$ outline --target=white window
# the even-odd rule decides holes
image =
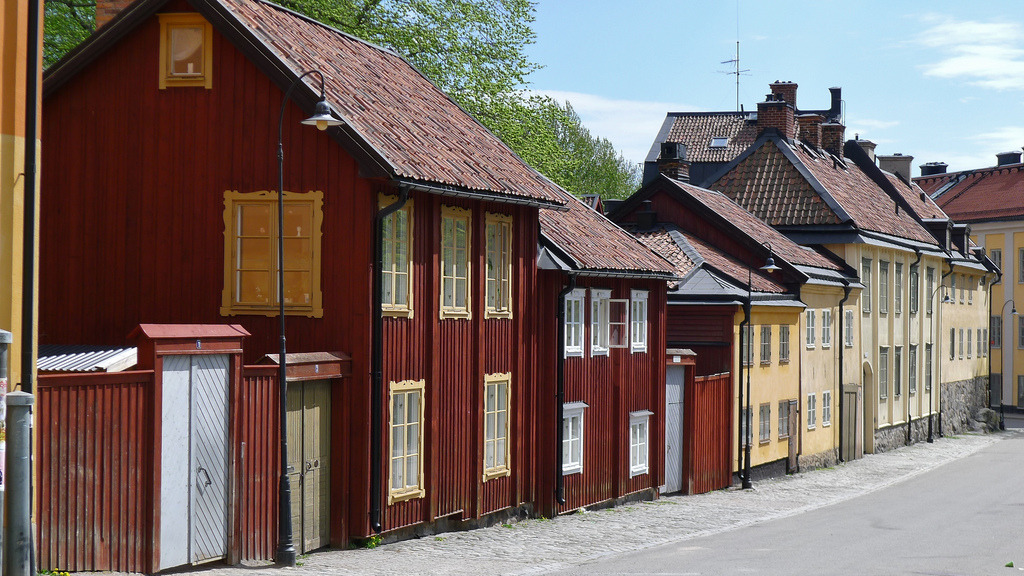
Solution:
[[[511,373],[502,373],[500,374],[488,374],[484,376],[485,391],[484,396],[484,458],[483,481],[498,477],[510,475],[510,445],[509,441],[510,429],[509,407],[511,402]]]
[[[816,397],[815,393],[809,393],[807,397],[807,428],[812,429],[816,428]]]
[[[630,346],[629,339],[629,331],[630,327],[628,314],[631,301],[623,299],[610,299],[608,302],[608,348],[626,348]]]
[[[862,260],[861,282],[864,287],[861,295],[862,311],[867,314],[871,309],[871,292],[870,288],[871,284],[871,271],[872,261],[866,258]]]
[[[930,393],[932,384],[932,378],[933,364],[932,357],[933,353],[932,348],[932,344],[928,343],[925,347],[925,391]]]
[[[895,348],[893,377],[893,384],[894,396],[898,398],[902,393],[902,372],[903,350],[903,346],[896,346]]]
[[[903,272],[903,263],[895,263],[894,301],[896,315],[902,313]]]
[[[853,310],[845,310],[845,323],[844,327],[845,337],[845,347],[852,347],[854,344],[854,314]]]
[[[979,357],[987,357],[987,350],[985,346],[985,342],[983,338],[983,329],[978,328],[976,332],[977,340],[977,351]]]
[[[457,207],[441,206],[441,269],[440,318],[470,318],[471,314],[470,302],[471,222],[471,211]]]
[[[822,309],[822,348],[831,348],[832,319],[832,313],[831,309]]]
[[[959,303],[964,305],[964,298],[967,287],[967,280],[965,275],[960,275],[960,280],[961,278],[960,284]],[[953,277],[955,278],[955,274]]]
[[[486,213],[486,301],[485,318],[512,318],[512,296],[511,292],[512,262],[512,229],[513,221],[510,215]]]
[[[779,359],[780,363],[788,363],[790,360],[790,327],[787,325],[780,325],[779,344]]]
[[[753,363],[753,346],[754,330],[753,326],[748,324],[741,329],[741,336],[742,340],[741,347],[741,357],[744,366],[751,366]]]
[[[919,310],[919,267],[916,265],[912,265],[910,269],[910,314],[916,314]]]
[[[963,360],[964,356],[964,329],[960,327],[959,332],[959,341],[958,358]],[[1021,334],[1024,335],[1024,333]]]
[[[918,345],[910,345],[909,367],[908,370],[908,386],[910,394],[915,394],[917,390],[918,366]]]
[[[631,352],[647,352],[648,332],[647,314],[648,308],[648,291],[642,290],[631,290],[631,312],[630,316],[631,334]]]
[[[966,354],[967,358],[972,358],[972,330],[968,328],[966,331],[966,347],[967,351]]]
[[[968,288],[968,292],[967,296],[969,305],[973,305],[973,295],[975,290],[974,281],[973,277],[970,281],[970,287]]]
[[[422,437],[422,424],[424,416],[424,404],[423,399],[425,380],[390,382],[390,489],[388,503],[423,497],[425,493],[423,478],[423,461],[421,457]]]
[[[582,473],[583,469],[584,439],[584,411],[588,404],[581,402],[572,402],[563,405],[562,470],[563,475]]]
[[[759,443],[765,443],[770,441],[770,425],[771,419],[770,408],[770,404],[766,403],[759,406]]]
[[[879,266],[879,284],[878,288],[879,310],[880,313],[888,313],[889,262],[884,261],[880,261]]]
[[[879,397],[881,401],[888,397],[888,365],[889,347],[881,346],[879,352],[878,380],[879,388]]]
[[[770,325],[761,325],[761,345],[760,360],[761,364],[771,364],[771,335],[772,329]]]
[[[648,473],[649,451],[649,419],[653,412],[646,410],[630,412],[630,477]]]
[[[790,400],[784,400],[779,402],[779,429],[778,433],[779,439],[787,438],[789,436],[790,416]]]
[[[584,328],[584,304],[586,289],[575,289],[565,296],[565,356],[583,356]]]
[[[1002,320],[1001,316],[991,316],[990,320],[991,340],[991,348],[1001,348],[1002,326]]]
[[[997,269],[1001,271],[1002,269],[1002,249],[993,249],[991,252],[991,259],[996,266]],[[1001,280],[999,276],[996,277],[996,282]]]
[[[831,390],[824,390],[821,394],[821,421],[823,426],[830,426],[831,422],[831,398],[832,394]]]
[[[806,335],[806,348],[815,348],[815,310],[806,310],[805,313]]]
[[[935,269],[932,267],[928,267],[926,271],[926,280],[928,296],[928,300],[926,306],[926,314],[932,314],[935,295]]]
[[[591,289],[590,293],[591,299],[591,355],[607,355],[609,346],[608,338],[609,304],[611,290]]]

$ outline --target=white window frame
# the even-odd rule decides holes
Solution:
[[[609,355],[608,332],[609,302],[611,298],[611,289],[592,289],[590,291],[590,325],[591,331],[590,346],[591,356],[605,356]]]
[[[811,430],[816,428],[816,393],[808,393],[807,398],[807,428]]]
[[[889,354],[889,346],[880,346],[879,349],[878,383],[879,395],[879,401],[884,400],[888,398],[888,382],[889,370],[888,366]]]
[[[832,309],[822,309],[822,328],[821,332],[822,348],[831,348],[832,319]]]
[[[968,327],[966,330],[966,356],[968,359],[972,358],[972,330]]]
[[[608,299],[608,322],[607,326],[608,338],[608,348],[630,348],[630,332],[631,328],[630,319],[630,300],[624,299]],[[618,341],[613,337],[616,327],[618,330]],[[615,313],[621,312],[621,316]]]
[[[1002,317],[994,315],[990,317],[991,335],[991,348],[1001,349],[1002,341]]]
[[[918,345],[911,343],[909,352],[908,375],[908,393],[913,396],[917,391],[918,367]]]
[[[815,320],[816,310],[805,310],[805,322],[806,328],[805,333],[806,343],[806,348],[811,349],[815,348]]]
[[[425,380],[407,380],[398,382],[389,382],[389,427],[388,504],[413,499],[425,497],[423,445],[423,430],[425,410]],[[395,401],[397,396],[401,395],[406,397],[404,406],[408,406],[408,396],[417,393],[418,411],[418,422],[408,422],[408,411],[403,415],[402,422],[396,424],[395,409]],[[402,459],[403,479],[403,486],[395,488],[394,465],[396,459]],[[408,461],[412,455],[416,457],[417,472],[415,485],[408,481]],[[395,428],[400,426],[405,430],[400,436],[403,441],[401,454],[396,457]],[[409,430],[412,426],[416,426],[416,452],[409,451]]]
[[[930,342],[925,345],[925,357],[924,361],[925,367],[925,392],[930,392],[932,385],[933,359],[933,346]]]
[[[771,421],[770,403],[764,403],[759,405],[759,443],[763,444],[771,441],[770,427]]]
[[[931,267],[927,267],[926,272],[926,279],[927,291],[929,295],[926,305],[926,314],[931,315],[934,309],[934,300],[936,295],[934,286],[935,284],[935,268]]]
[[[960,327],[959,332],[959,342],[958,355],[958,359],[962,360],[964,357],[964,329]],[[1024,336],[1024,331],[1022,331],[1022,336]],[[1021,342],[1024,343],[1024,341]]]
[[[911,314],[916,314],[919,312],[920,290],[920,274],[918,265],[912,265],[910,268],[910,280],[909,284],[910,294],[909,310]]]
[[[996,266],[996,267],[1001,273],[1002,269],[1002,249],[992,249],[990,254],[990,258]],[[997,275],[993,283],[997,283],[1001,282],[1001,277]]]
[[[786,363],[790,362],[790,326],[786,325],[780,325],[779,336],[779,363]]]
[[[744,366],[752,366],[754,356],[753,352],[754,332],[754,328],[752,324],[747,324],[741,328],[741,347],[740,345],[741,361]]]
[[[970,287],[967,291],[968,305],[973,305],[973,297],[975,289],[975,283],[974,278],[971,278],[970,283]]]
[[[511,373],[484,374],[483,413],[484,411],[483,432],[484,451],[482,481],[485,482],[492,479],[511,475],[511,451],[510,446],[511,416],[510,411],[512,398],[511,391]],[[495,389],[495,406],[488,406],[491,388]],[[488,465],[488,452],[490,448],[494,461]],[[504,399],[504,408],[498,403],[498,399]],[[504,424],[500,424],[502,413],[504,417]],[[500,392],[504,385],[504,394]]]
[[[888,292],[889,270],[889,261],[879,261],[879,282],[878,287],[879,313],[886,314],[889,312],[888,307]]]
[[[821,422],[823,427],[827,427],[831,425],[831,404],[832,390],[825,390],[821,392]]]
[[[861,282],[864,287],[861,294],[862,313],[870,313],[871,309],[871,274],[872,260],[867,258],[862,258],[861,277],[862,275]]]
[[[646,410],[629,412],[630,422],[630,478],[650,472],[649,471],[649,420],[653,412]]]
[[[903,346],[894,346],[893,372],[892,376],[893,386],[893,393],[895,398],[898,398],[902,396],[902,378],[903,356]]]
[[[778,419],[778,437],[780,440],[789,437],[789,421],[791,416],[790,411],[790,400],[780,400],[778,407],[779,412]]]
[[[513,219],[511,215],[485,212],[485,267],[486,281],[484,318],[512,319],[513,315],[512,308],[512,301]],[[494,234],[490,234],[493,228]]]
[[[584,344],[586,333],[585,327],[586,295],[586,288],[577,288],[565,295],[565,357],[584,357]]]
[[[473,215],[471,210],[453,206],[441,205],[440,234],[441,240],[439,258],[440,269],[438,272],[440,277],[439,318],[469,319],[472,317],[473,249]],[[461,247],[457,244],[458,235],[455,231],[460,222],[464,222],[465,232],[465,246]],[[464,303],[460,304],[457,300],[459,283],[464,283]],[[445,233],[445,220],[451,220],[452,224],[453,236],[449,238]],[[458,269],[459,251],[465,251],[465,262],[464,269]],[[448,274],[446,268],[449,263],[445,255],[447,249],[451,251],[451,274]],[[449,286],[452,298],[451,304],[446,304],[445,298]]]
[[[771,339],[772,325],[761,325],[761,330],[760,363],[763,365],[771,365]]]
[[[403,207],[390,214],[383,223],[381,239],[384,259],[384,264],[381,270],[382,298],[382,311],[384,316],[413,318],[413,255],[414,199],[408,199]],[[397,196],[382,195],[378,197],[379,207],[383,208],[397,201]],[[397,225],[400,218],[405,218],[404,236],[399,234]],[[404,301],[397,297],[400,287],[405,289],[405,297]],[[403,271],[400,262],[405,265]]]
[[[647,352],[648,348],[648,304],[649,292],[646,290],[631,290],[630,295],[630,353]]]
[[[845,337],[845,347],[851,347],[854,345],[854,319],[855,315],[853,310],[845,310],[846,322],[844,327]]]
[[[902,314],[903,296],[903,262],[896,262],[894,266],[895,277],[894,282],[894,300],[895,314],[898,315]]]
[[[562,449],[563,453],[562,472],[563,476],[583,472],[584,459],[585,419],[585,410],[589,406],[582,402],[563,403],[563,432]],[[575,419],[578,423],[576,428],[578,436],[572,436],[573,427],[571,422]]]

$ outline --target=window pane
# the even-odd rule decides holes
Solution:
[[[504,411],[506,410],[507,396],[507,384],[503,383],[497,385],[498,410]]]
[[[308,272],[285,272],[284,277],[284,302],[287,304],[311,304],[311,295],[312,275]]]
[[[171,75],[203,75],[203,27],[187,27],[181,26],[170,28],[170,47]]]
[[[391,454],[392,458],[398,458],[404,456],[405,452],[404,443],[404,426],[394,426],[392,429],[392,452]]]
[[[284,210],[284,231],[283,236],[287,238],[294,237],[310,237],[312,230],[312,208],[309,204],[301,203],[286,203]]]
[[[406,426],[406,451],[407,455],[414,455],[419,453],[419,425],[416,423],[411,423]]]
[[[270,276],[269,272],[261,272],[242,272],[239,274],[238,301],[245,303],[259,303],[266,304],[270,302]]]
[[[392,479],[391,488],[395,490],[401,489],[405,487],[404,482],[403,470],[404,470],[402,458],[392,459],[391,472]]]
[[[418,486],[419,482],[418,457],[414,455],[406,458],[406,486]]]
[[[506,442],[504,438],[499,438],[496,444],[496,452],[495,457],[497,466],[502,466],[506,465],[505,455],[506,453]]]
[[[312,240],[306,239],[285,239],[284,244],[285,270],[307,270],[311,269],[312,263]]]
[[[239,230],[241,236],[256,237],[269,237],[270,233],[270,221],[271,217],[269,205],[247,205],[243,204],[238,206],[239,214]]]
[[[490,441],[495,439],[495,435],[496,413],[487,413],[485,417],[485,440]]]
[[[504,438],[506,434],[506,428],[507,412],[501,411],[496,414],[497,418],[496,425],[496,438]]]
[[[455,301],[454,305],[457,307],[462,308],[466,307],[467,303],[467,280],[463,278],[460,278],[455,281]]]
[[[269,270],[271,263],[271,243],[269,238],[240,238],[238,241],[239,250],[238,259],[239,268],[245,270]]]
[[[485,468],[489,469],[495,467],[495,442],[485,442]]]

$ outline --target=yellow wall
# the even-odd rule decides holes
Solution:
[[[1001,346],[991,348],[991,370],[997,393],[995,400],[1001,400],[1005,406],[1023,407],[1019,377],[1024,374],[1024,351],[1018,344],[1019,317],[1011,314],[1015,306],[1019,312],[1024,312],[1024,285],[1020,281],[1020,262],[1019,251],[1024,248],[1024,222],[993,222],[972,224],[972,230],[976,242],[985,248],[990,256],[993,250],[1002,250],[1002,281],[991,286],[991,316],[1001,316],[1003,325]]]

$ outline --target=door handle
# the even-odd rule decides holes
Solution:
[[[209,474],[207,470],[203,467],[199,465],[197,472],[197,481],[199,480],[198,475],[200,473],[204,474],[206,478],[205,483],[202,484],[206,487],[211,486],[212,482]]]

